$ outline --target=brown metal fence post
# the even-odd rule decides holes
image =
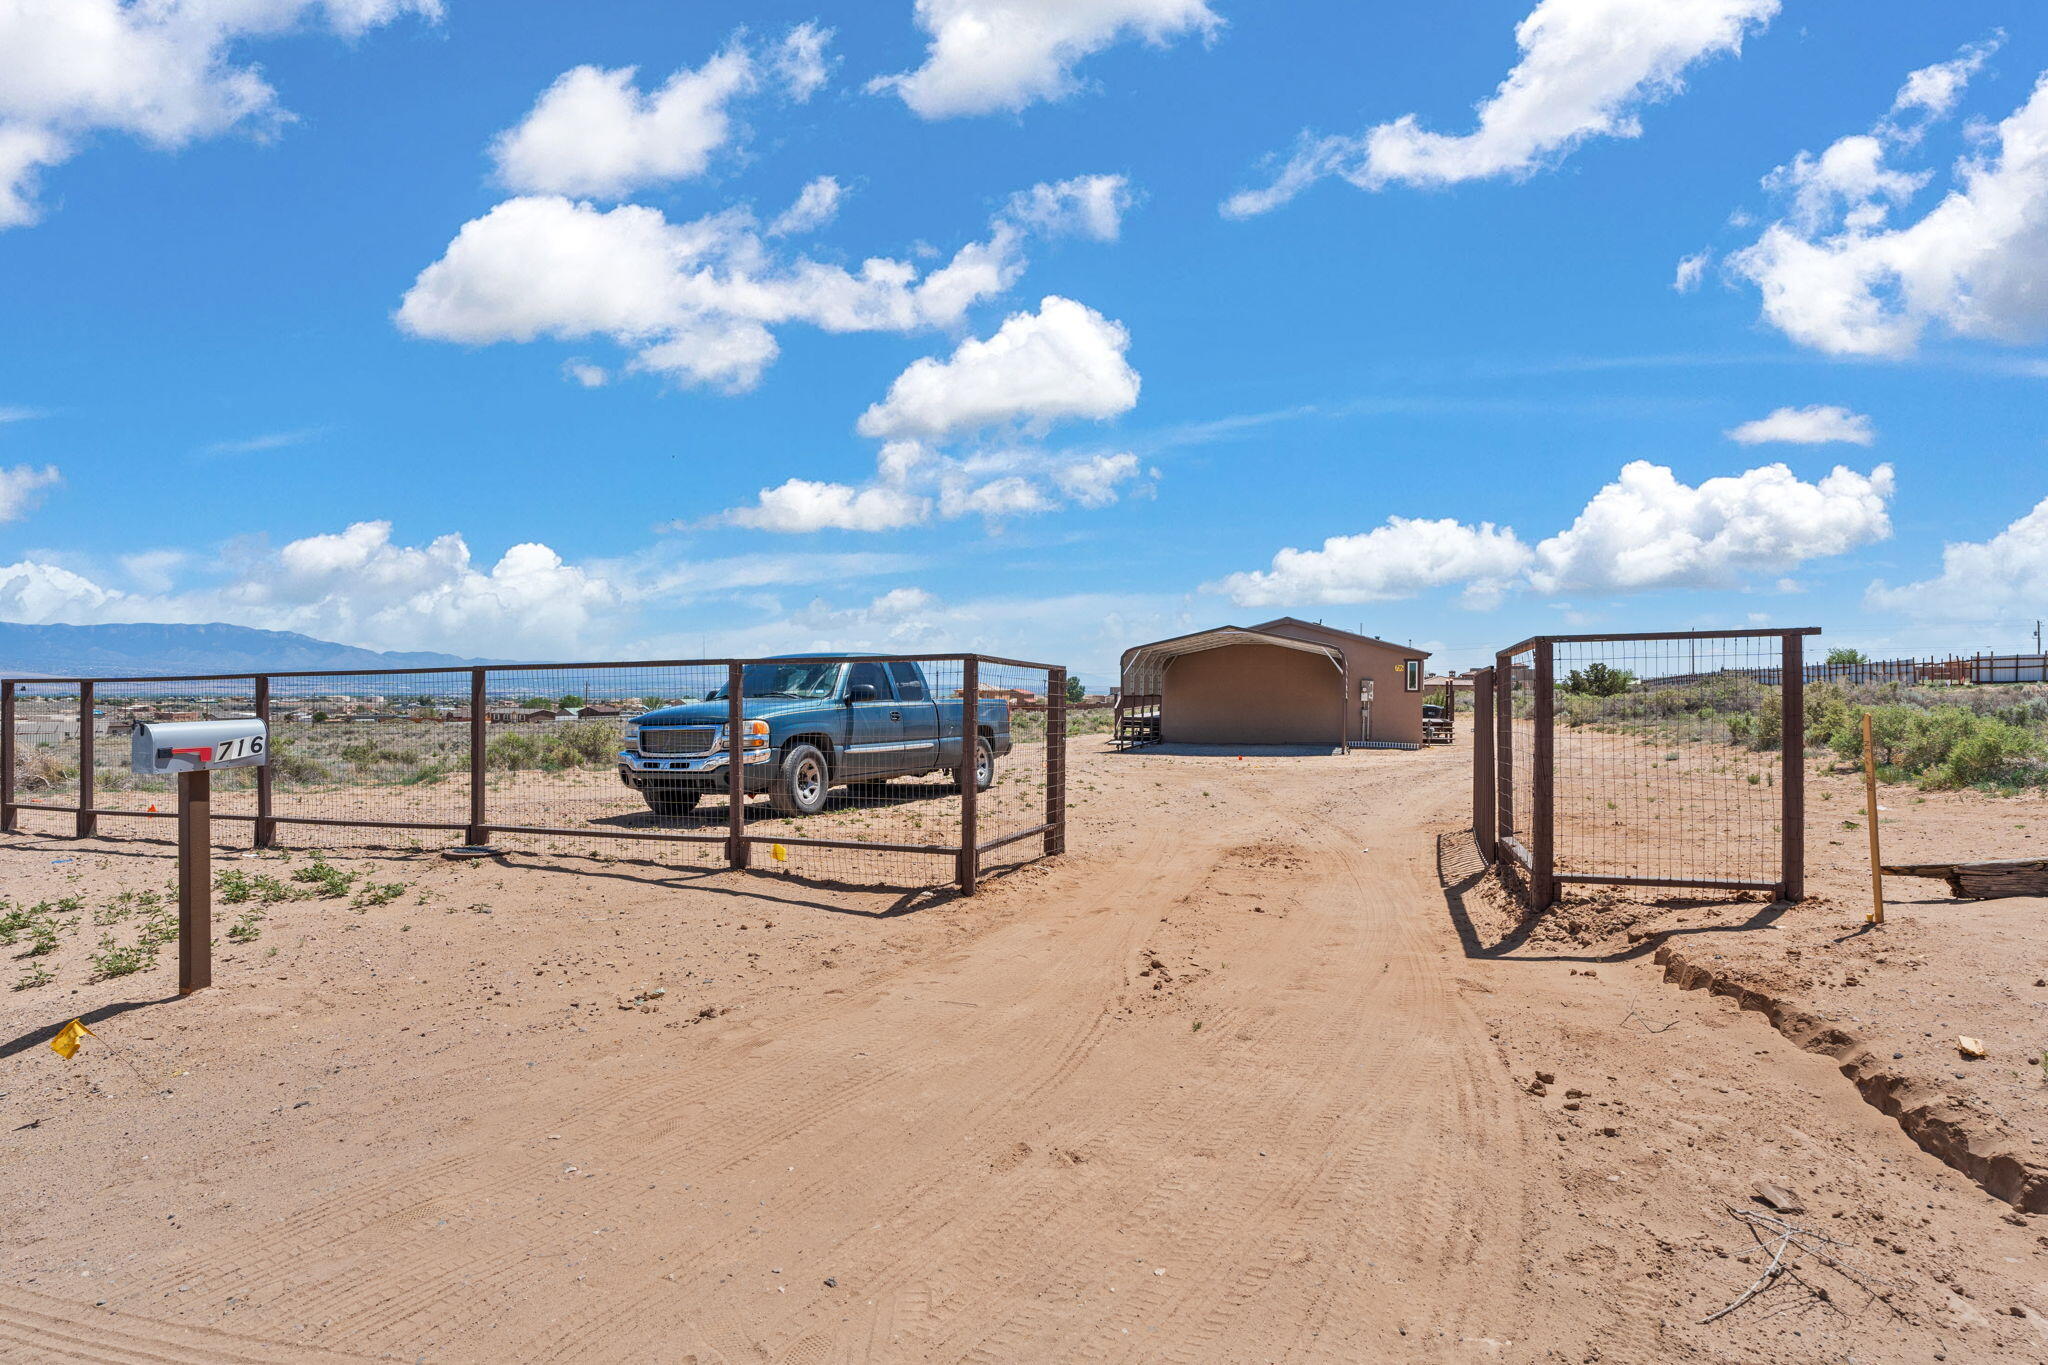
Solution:
[[[746,869],[750,863],[750,848],[745,831],[745,767],[744,668],[736,662],[729,665],[727,682],[728,862],[731,869]]]
[[[1555,900],[1554,757],[1554,645],[1548,640],[1539,640],[1534,647],[1534,656],[1532,785],[1530,897],[1533,909],[1548,907]]]
[[[487,711],[487,676],[484,668],[471,669],[471,691],[469,737],[470,746],[469,765],[470,795],[468,824],[465,833],[465,842],[471,846],[480,846],[488,843],[486,780],[488,743],[486,737]]]
[[[178,774],[179,806],[177,817],[179,852],[179,993],[185,995],[211,985],[211,930],[210,815],[211,771],[201,770]]]
[[[1068,728],[1068,674],[1066,668],[1052,668],[1048,674],[1048,705],[1046,727],[1045,784],[1045,820],[1050,827],[1045,833],[1043,847],[1046,855],[1064,853],[1066,828],[1066,775]]]
[[[260,849],[274,848],[276,841],[276,823],[273,817],[272,767],[270,760],[256,767],[256,819],[253,826],[253,847]],[[270,728],[270,679],[266,674],[254,677],[253,702],[256,717],[265,727],[268,744],[272,751],[270,758],[274,760],[276,739]]]
[[[16,833],[16,684],[11,680],[0,683],[0,832]]]
[[[1793,903],[1804,898],[1805,847],[1805,743],[1803,636],[1791,632],[1781,636],[1781,899]],[[1877,814],[1869,814],[1874,829]]]
[[[1493,668],[1481,668],[1473,674],[1474,715],[1472,727],[1473,739],[1472,808],[1474,837],[1481,859],[1490,864],[1495,858],[1497,803],[1495,788]]]
[[[1495,841],[1514,837],[1515,831],[1513,803],[1513,664],[1511,655],[1499,654],[1494,668],[1495,788],[1497,811],[1495,826]]]
[[[957,868],[957,878],[961,893],[967,896],[976,895],[978,876],[978,771],[979,656],[969,655],[962,660],[961,743],[956,773],[960,794],[960,846]]]
[[[94,725],[94,683],[87,681],[79,683],[80,749],[80,763],[78,809],[75,818],[75,837],[82,839],[93,837],[97,832]]]

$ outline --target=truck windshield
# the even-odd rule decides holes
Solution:
[[[746,665],[742,675],[742,696],[748,698],[785,697],[804,699],[828,699],[835,694],[842,664],[789,662]],[[725,699],[728,691],[722,686],[708,693],[707,700]]]

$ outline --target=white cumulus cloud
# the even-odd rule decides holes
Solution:
[[[1232,574],[1213,587],[1241,605],[1266,607],[1300,603],[1344,603],[1395,600],[1435,587],[1463,583],[1474,602],[1488,604],[1530,563],[1530,552],[1511,529],[1484,523],[1474,526],[1447,519],[1414,519],[1395,516],[1368,532],[1327,538],[1319,550],[1283,549],[1274,555],[1270,569]]]
[[[711,155],[733,135],[728,105],[735,97],[754,88],[758,77],[753,59],[743,48],[731,45],[697,68],[678,69],[657,90],[644,94],[634,86],[637,68],[576,67],[558,78],[517,126],[499,135],[491,147],[498,180],[517,192],[619,199],[639,189],[700,176]]]
[[[1681,258],[1676,267],[1672,284],[1673,290],[1680,293],[1691,293],[1697,289],[1711,260],[1711,253],[1704,250]]]
[[[418,547],[393,542],[390,522],[370,521],[291,542],[274,551],[239,555],[230,578],[216,586],[175,595],[147,589],[167,587],[170,569],[183,560],[156,555],[132,557],[125,567],[147,590],[133,593],[109,587],[60,566],[28,560],[0,568],[0,619],[35,623],[131,621],[201,622],[223,620],[381,649],[455,649],[501,657],[558,657],[603,637],[627,590],[598,571],[564,562],[554,550],[537,543],[514,544],[490,565],[477,565],[463,536],[449,533]]]
[[[1528,581],[1539,593],[1728,587],[1750,574],[1779,574],[1807,560],[1839,554],[1890,535],[1887,503],[1895,487],[1892,467],[1882,464],[1866,475],[1838,466],[1817,482],[1805,482],[1779,463],[1687,486],[1667,467],[1634,460],[1592,498],[1570,527],[1538,544]]]
[[[1891,153],[1919,138],[1888,119],[1874,133],[1845,136],[1816,158],[1806,153],[1765,178],[1766,187],[1790,196],[1789,211],[1728,260],[1733,272],[1757,286],[1765,319],[1799,344],[1833,354],[1896,356],[1912,353],[1931,327],[1959,337],[2017,344],[2048,336],[2048,97],[2048,76],[2043,76],[2026,102],[1993,129],[1990,149],[1960,161],[1947,194],[1915,220],[1894,226],[1892,218],[1930,178],[1926,172],[1905,172],[1886,164]],[[1915,94],[1912,78],[1898,99],[1908,107],[1945,113],[1955,102],[1951,86]]]
[[[0,4],[0,229],[31,224],[41,217],[36,195],[40,173],[69,159],[96,133],[124,133],[169,150],[240,127],[259,135],[276,131],[292,118],[258,67],[240,59],[239,45],[315,23],[350,38],[410,13],[432,21],[441,17],[441,0],[7,0]]]
[[[1521,59],[1478,110],[1477,126],[1470,134],[1452,135],[1425,130],[1412,113],[1354,136],[1305,136],[1270,186],[1233,195],[1222,207],[1227,216],[1242,217],[1273,210],[1322,178],[1335,175],[1369,191],[1397,183],[1436,187],[1503,175],[1526,175],[1554,162],[1591,137],[1639,137],[1641,107],[1682,91],[1685,71],[1702,60],[1739,50],[1746,36],[1776,16],[1781,0],[1541,0],[1515,29]]]
[[[1740,424],[1726,433],[1729,439],[1744,445],[1771,443],[1804,444],[1849,443],[1866,446],[1874,444],[1875,432],[1870,418],[1838,405],[1810,405],[1802,408],[1779,407],[1764,417]]]
[[[1904,142],[1918,141],[1926,123],[1950,116],[1969,83],[2004,42],[2002,31],[1983,41],[1965,46],[1955,58],[1912,71],[1901,86],[1882,128],[1889,135]]]
[[[48,464],[39,469],[29,465],[18,465],[8,468],[0,468],[0,523],[17,520],[25,516],[39,501],[43,491],[61,481],[57,467]]]
[[[842,186],[833,176],[819,176],[806,183],[792,203],[769,224],[766,236],[777,237],[807,233],[827,225],[836,215],[844,193]]]
[[[1887,502],[1894,488],[1892,469],[1882,464],[1866,476],[1839,466],[1817,482],[1803,482],[1782,465],[1770,465],[1688,486],[1665,467],[1636,460],[1594,495],[1568,528],[1531,547],[1509,527],[1393,516],[1373,531],[1327,538],[1319,550],[1283,549],[1266,570],[1234,574],[1210,586],[1243,606],[1367,602],[1410,597],[1436,587],[1460,587],[1469,606],[1490,608],[1509,590],[1524,589],[1544,594],[1731,587],[1752,576],[1776,575],[1807,560],[1836,555],[1890,535]]]
[[[1124,327],[1082,304],[1057,296],[1046,296],[1036,313],[1013,314],[989,339],[965,339],[948,359],[922,358],[897,377],[883,401],[869,408],[858,423],[862,434],[884,438],[907,437],[943,438],[1000,424],[1015,423],[1038,429],[1061,419],[1107,419],[1127,411],[1137,403],[1140,378],[1124,357],[1130,340]]]
[[[606,337],[632,353],[631,367],[732,391],[750,389],[778,353],[775,328],[802,323],[830,332],[909,332],[957,326],[973,305],[1004,294],[1022,276],[1032,227],[1000,212],[989,222],[985,238],[962,245],[946,263],[923,272],[907,261],[872,256],[854,269],[778,249],[745,208],[733,208],[685,222],[671,222],[655,208],[629,204],[608,209],[555,194],[511,198],[463,226],[441,257],[421,272],[395,314],[400,328],[417,337],[470,344]]]
[[[1134,201],[1125,176],[1098,173],[1052,183],[1041,183],[1012,197],[1008,211],[1011,220],[1036,228],[1049,236],[1074,232],[1102,242],[1115,241],[1119,235],[1123,216]]]
[[[1946,622],[2033,619],[2048,600],[2048,497],[1986,541],[1948,543],[1944,548],[1940,575],[1894,588],[1881,581],[1873,583],[1865,596],[1868,607],[1899,611],[1920,620]]]
[[[1124,452],[1110,455],[1099,455],[1061,465],[1053,471],[1054,482],[1074,502],[1085,507],[1102,507],[1117,501],[1123,486],[1139,475],[1139,463],[1135,454]]]
[[[772,68],[789,99],[799,103],[807,102],[829,79],[831,62],[826,55],[826,49],[834,35],[834,30],[822,28],[810,21],[792,27],[776,46],[770,58]]]
[[[1213,35],[1223,22],[1204,0],[944,0],[916,0],[915,21],[930,37],[925,62],[913,72],[876,78],[868,88],[895,92],[917,115],[929,119],[1023,109],[1034,102],[1059,100],[1079,88],[1073,70],[1085,57],[1132,36],[1161,46],[1188,34]]]
[[[781,485],[761,490],[755,505],[731,510],[725,517],[731,524],[779,533],[800,534],[830,529],[872,532],[892,530],[922,523],[930,514],[931,500],[891,486],[856,488],[846,484],[791,478]]]

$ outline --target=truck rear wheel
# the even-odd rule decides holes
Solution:
[[[992,742],[984,736],[977,739],[976,776],[976,788],[978,792],[987,790],[993,785],[995,769],[995,758]],[[958,770],[954,769],[949,773],[955,789],[959,787]]]
[[[800,743],[790,747],[783,757],[770,787],[770,805],[778,814],[793,816],[816,814],[824,808],[830,789],[829,767],[825,756],[814,744]]]

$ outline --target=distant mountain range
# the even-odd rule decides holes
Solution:
[[[221,623],[191,624],[30,625],[0,622],[0,677],[104,677],[350,669],[465,666],[503,660],[473,659],[431,652],[384,652],[333,643],[294,633],[249,628]]]

